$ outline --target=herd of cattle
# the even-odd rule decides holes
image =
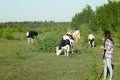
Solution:
[[[64,35],[63,35],[60,43],[56,48],[56,55],[60,55],[62,52],[63,51],[66,56],[69,56],[70,51],[72,51],[73,54],[73,47],[76,42],[77,44],[79,40],[80,42],[80,31],[78,30],[71,30],[69,31]],[[38,32],[34,31],[30,31],[26,33],[26,35],[28,39],[28,44],[33,43],[34,39],[38,36]],[[88,43],[92,49],[93,48],[95,47],[94,44],[94,40],[95,38],[93,34],[89,34],[88,37]]]

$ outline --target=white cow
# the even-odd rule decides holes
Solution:
[[[94,48],[95,47],[94,42],[95,37],[94,36],[93,34],[89,34],[88,37],[88,42],[91,48]]]
[[[71,48],[72,50],[72,54],[73,53],[73,49],[72,48],[74,43],[74,37],[73,39],[72,35],[65,35],[62,37],[61,44],[60,42],[59,46],[56,47],[56,55],[60,55],[63,50],[66,56],[68,56]]]

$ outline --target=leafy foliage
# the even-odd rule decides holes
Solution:
[[[91,24],[92,21],[93,23],[94,16],[94,12],[93,11],[89,5],[87,5],[86,8],[85,7],[81,13],[78,13],[74,16],[76,17],[73,17],[72,23],[72,27],[79,28],[81,24]]]
[[[73,17],[72,22],[72,26],[76,28],[76,27],[80,27],[80,25],[84,24],[88,24],[93,31],[99,31],[100,29],[104,30],[108,29],[109,30],[119,31],[120,29],[120,1],[111,1],[109,0],[108,4],[103,4],[105,5],[96,8],[96,11],[93,11],[89,5],[85,6],[87,7],[83,9],[82,12],[78,13]]]
[[[51,37],[48,37],[43,40],[39,40],[36,44],[35,42],[34,46],[36,50],[36,51],[41,52],[54,52],[55,50],[55,45],[56,47],[58,42],[55,42],[59,40],[54,41],[56,40],[55,39]]]
[[[10,40],[14,39],[13,35],[12,35],[13,33],[13,29],[9,27],[5,28],[4,28],[1,36],[5,38]]]

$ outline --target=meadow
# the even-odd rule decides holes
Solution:
[[[80,30],[81,34],[81,38],[79,42],[78,43],[74,45],[74,54],[69,54],[71,55],[67,57],[63,55],[57,56],[56,57],[55,50],[55,45],[56,47],[59,43],[63,34],[65,34],[67,30],[71,30],[70,29],[69,27],[61,26],[58,27],[54,27],[48,28],[49,27],[38,28],[34,30],[39,30],[39,39],[34,41],[36,43],[27,45],[27,39],[25,35],[27,33],[23,32],[15,32],[13,33],[14,39],[12,40],[8,40],[4,38],[0,38],[0,80],[103,80],[99,78],[101,77],[100,76],[103,68],[102,55],[101,55],[103,51],[100,49],[100,45],[102,45],[103,44],[101,40],[103,32],[102,31],[96,32],[89,31],[89,29],[82,27]],[[114,66],[113,80],[119,80],[120,69],[120,57],[119,59],[120,54],[119,50],[120,46],[120,41],[119,32],[113,32],[112,35],[115,42],[114,49],[114,54],[112,62],[113,62]],[[95,34],[96,40],[95,39],[96,47],[94,48],[90,48],[87,41],[87,37],[89,33],[91,33]]]

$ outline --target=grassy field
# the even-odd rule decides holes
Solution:
[[[71,55],[67,57],[63,55],[57,56],[56,56],[55,52],[41,52],[33,50],[30,49],[34,49],[34,44],[30,44],[30,45],[27,44],[27,40],[24,34],[26,33],[14,33],[15,39],[16,40],[7,40],[3,38],[0,38],[0,80],[100,80],[99,77],[101,73],[103,66],[103,64],[101,59],[102,57],[101,56],[102,50],[98,47],[101,45],[96,45],[96,47],[94,48],[89,48],[87,44],[87,42],[85,43],[86,40],[85,40],[87,36],[83,36],[81,33],[81,39],[79,43],[74,45],[74,54],[69,54]],[[119,56],[120,56],[119,48],[120,48],[119,40],[115,35],[115,41],[114,52],[113,61],[112,61],[115,67],[114,66],[113,80],[119,80],[119,76],[120,72],[119,67],[120,69],[120,60]],[[39,40],[41,40],[50,35],[55,33],[51,32],[39,34]],[[57,35],[56,31],[55,34],[56,35]],[[96,36],[98,35],[100,34],[96,34]],[[101,37],[96,37],[98,38],[102,37],[100,36]],[[60,39],[59,37],[58,41]]]

